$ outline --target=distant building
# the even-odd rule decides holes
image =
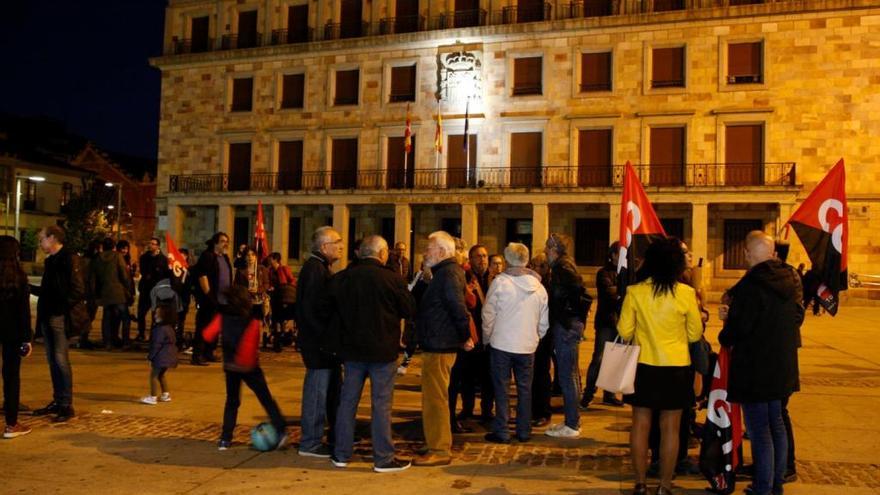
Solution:
[[[703,279],[716,291],[729,286],[746,268],[741,241],[749,230],[762,229],[776,235],[796,206],[841,156],[847,158],[850,199],[850,272],[880,273],[880,252],[874,232],[880,227],[878,172],[880,153],[880,66],[876,35],[880,25],[880,3],[876,0],[779,1],[743,0],[551,1],[517,0],[170,0],[166,16],[165,55],[151,60],[163,72],[157,196],[160,224],[184,245],[199,249],[214,230],[227,231],[237,243],[252,241],[255,205],[262,200],[272,247],[295,265],[305,260],[312,229],[332,223],[349,243],[370,232],[408,243],[418,254],[428,233],[441,228],[498,253],[508,241],[521,241],[539,250],[550,231],[565,231],[575,239],[575,259],[586,273],[601,264],[609,242],[617,240],[623,163],[633,161],[668,233],[682,237],[703,262]],[[403,152],[407,108],[412,120],[412,152]],[[438,114],[442,115],[441,154],[435,145]],[[798,244],[791,249],[794,263],[807,258]]]

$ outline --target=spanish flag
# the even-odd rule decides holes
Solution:
[[[438,98],[437,128],[436,128],[434,145],[435,149],[438,153],[443,153],[443,145],[442,120],[442,116],[440,110],[440,101]]]

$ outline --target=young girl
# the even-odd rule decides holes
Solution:
[[[284,419],[268,388],[264,375],[258,363],[260,335],[260,322],[252,317],[251,297],[246,287],[234,285],[225,290],[227,305],[203,331],[204,341],[213,342],[222,333],[223,356],[227,395],[225,405],[222,432],[218,445],[219,450],[224,451],[230,447],[240,405],[241,385],[242,381],[252,390],[270,417],[271,422],[279,436],[276,450],[281,448],[287,443],[287,437]]]
[[[170,402],[171,398],[165,377],[166,370],[177,366],[178,362],[175,332],[175,327],[177,320],[177,309],[171,304],[164,302],[157,304],[155,312],[156,325],[151,332],[150,341],[150,349],[148,357],[151,363],[150,386],[150,395],[143,397],[140,402],[150,405],[155,405],[159,402]]]

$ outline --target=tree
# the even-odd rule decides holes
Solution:
[[[109,203],[113,192],[101,184],[85,182],[81,195],[73,195],[70,199],[62,208],[63,218],[60,225],[66,230],[66,238],[65,245],[77,252],[85,252],[89,242],[94,239],[101,238],[111,235],[112,229],[105,208]]]

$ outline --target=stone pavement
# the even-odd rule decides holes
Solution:
[[[233,449],[220,453],[216,449],[224,398],[223,374],[219,365],[193,367],[184,363],[168,375],[174,401],[152,407],[136,402],[147,390],[149,366],[141,352],[72,351],[77,418],[66,424],[54,425],[42,418],[21,417],[35,432],[22,438],[0,442],[1,493],[281,493],[426,493],[479,494],[483,495],[569,493],[595,495],[629,493],[632,480],[628,449],[629,411],[601,406],[582,413],[583,437],[577,440],[551,439],[536,431],[531,443],[500,446],[483,442],[484,429],[474,421],[474,433],[456,436],[453,465],[435,468],[414,468],[398,474],[372,474],[369,439],[358,442],[355,460],[347,469],[335,469],[325,460],[299,458],[294,449],[260,454],[247,446],[249,428],[266,418],[250,391],[244,392]],[[796,431],[799,481],[786,486],[786,494],[880,494],[880,308],[843,307],[837,318],[809,316],[803,330],[804,346],[800,353],[802,391],[794,396],[790,406]],[[418,357],[407,375],[397,380],[393,424],[400,455],[409,455],[421,444]],[[260,356],[272,391],[290,421],[298,421],[302,366],[297,354],[289,351],[279,354],[265,353]],[[42,346],[23,364],[23,402],[35,408],[43,405],[52,395]],[[702,494],[706,485],[700,476],[687,476],[676,479],[677,494]],[[369,407],[367,390],[359,412],[358,435],[369,436]],[[586,367],[593,340],[581,345],[581,368]],[[715,321],[708,333],[713,342],[719,329]],[[294,442],[299,430],[292,428]]]

